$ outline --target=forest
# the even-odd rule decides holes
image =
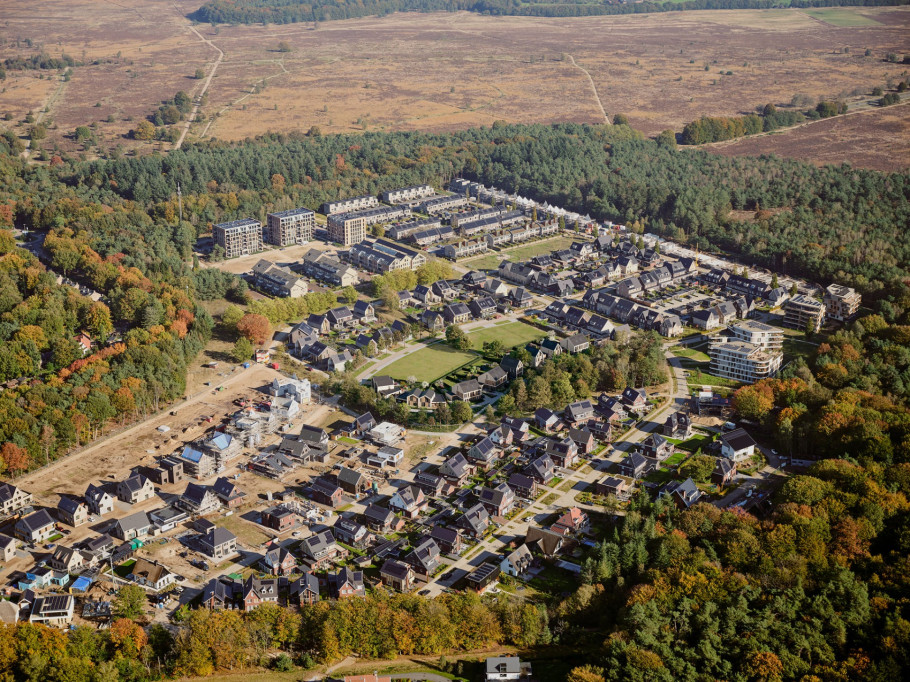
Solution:
[[[355,18],[374,15],[383,16],[396,12],[467,11],[490,15],[562,17],[638,14],[675,11],[724,9],[766,9],[778,7],[889,6],[907,4],[908,0],[792,0],[788,3],[782,3],[778,0],[690,0],[658,2],[649,1],[632,3],[615,0],[591,0],[543,2],[536,0],[370,0],[334,0],[321,2],[312,0],[211,0],[189,15],[191,19],[208,23],[275,23],[314,22]]]

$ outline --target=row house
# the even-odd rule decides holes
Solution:
[[[391,239],[397,241],[402,241],[407,240],[413,235],[422,231],[442,228],[442,222],[440,218],[436,217],[412,220],[392,224],[386,227],[386,235]]]
[[[415,232],[408,236],[407,240],[419,246],[426,246],[438,242],[454,239],[455,235],[454,230],[448,226],[442,226],[429,228]]]
[[[443,248],[442,253],[445,258],[454,261],[463,258],[482,253],[488,250],[487,242],[483,239],[474,239],[472,240],[462,240],[455,243],[446,244]]]
[[[299,267],[304,274],[318,281],[335,286],[356,286],[359,282],[359,275],[355,269],[343,263],[337,258],[323,251],[311,249],[304,255]]]
[[[416,185],[389,190],[381,193],[380,196],[383,201],[389,204],[393,204],[406,202],[410,202],[434,196],[436,192],[432,186],[426,185]]]
[[[267,260],[262,259],[252,267],[252,276],[254,285],[275,296],[291,298],[301,297],[307,294],[309,290],[307,280]]]
[[[418,210],[422,213],[431,215],[438,213],[459,209],[467,205],[468,201],[466,197],[457,195],[446,195],[433,197],[422,202],[418,206]]]

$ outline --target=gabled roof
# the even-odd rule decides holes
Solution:
[[[490,523],[489,514],[482,504],[477,503],[466,511],[458,520],[458,525],[466,526],[476,533],[482,533]]]
[[[352,485],[360,485],[365,478],[364,474],[345,467],[341,467],[338,472],[337,477],[339,482],[348,483]]]
[[[738,428],[725,434],[721,435],[721,440],[725,442],[729,447],[735,451],[743,450],[751,446],[757,445],[755,441],[743,428]]]
[[[55,524],[54,520],[46,509],[41,509],[21,519],[17,524],[23,528],[28,532],[33,532]]]

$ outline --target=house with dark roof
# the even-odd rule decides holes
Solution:
[[[577,333],[562,340],[561,345],[565,351],[573,354],[582,352],[590,347],[590,341],[587,335],[581,333]]]
[[[609,475],[595,483],[595,494],[604,497],[611,495],[615,496],[619,501],[625,501],[631,499],[632,489],[632,485],[628,483],[625,479]]]
[[[239,506],[245,501],[246,495],[243,491],[239,490],[234,482],[225,477],[218,477],[212,489],[213,491],[223,505],[229,509],[235,508]]]
[[[477,379],[469,379],[453,385],[452,390],[452,394],[456,399],[464,401],[472,401],[480,398],[482,394],[482,386]]]
[[[610,441],[612,437],[612,425],[610,421],[597,419],[589,419],[585,428],[591,433],[596,440],[604,442]]]
[[[515,502],[515,495],[511,488],[505,483],[501,483],[494,487],[483,487],[478,494],[478,500],[484,507],[491,516],[497,516],[502,517],[507,515],[513,509]]]
[[[86,490],[84,497],[90,513],[94,515],[103,515],[113,511],[114,501],[112,496],[101,487],[90,483]]]
[[[134,474],[118,484],[117,489],[117,496],[122,501],[131,504],[135,504],[152,498],[155,494],[154,484],[147,478],[139,474]]]
[[[692,426],[690,417],[687,412],[678,411],[670,414],[665,421],[663,427],[663,436],[679,440],[685,440],[690,437]]]
[[[574,441],[568,437],[560,439],[550,438],[546,440],[545,447],[545,452],[552,460],[556,466],[567,468],[571,468],[578,461],[578,447]]]
[[[497,308],[495,301],[490,296],[481,296],[471,301],[468,305],[468,307],[473,316],[478,319],[488,319],[496,314]]]
[[[547,557],[552,557],[558,554],[562,550],[565,539],[563,535],[552,531],[534,526],[530,526],[525,537],[525,544],[532,553],[537,553]]]
[[[366,476],[362,473],[342,466],[337,472],[336,476],[338,484],[345,492],[354,495],[364,492],[369,488],[370,483]]]
[[[441,405],[447,402],[446,397],[432,389],[419,389],[415,388],[403,394],[401,397],[409,406],[432,411],[436,409]]]
[[[711,475],[711,482],[721,488],[725,487],[731,483],[735,478],[737,474],[737,467],[735,462],[724,457],[719,457],[716,461],[714,469]]]
[[[312,499],[318,503],[334,508],[341,505],[343,496],[343,489],[338,485],[323,478],[319,478],[312,482],[310,488]]]
[[[438,525],[434,525],[429,537],[434,541],[441,551],[446,554],[458,554],[463,546],[462,538],[457,529],[447,527]]]
[[[336,599],[343,599],[358,596],[365,596],[365,586],[363,572],[359,571],[354,571],[348,567],[344,567],[336,572],[330,572],[327,576],[327,581],[330,597]]]
[[[176,575],[165,566],[157,561],[150,561],[143,558],[138,558],[131,568],[127,578],[139,585],[147,587],[154,590],[159,591],[176,582]]]
[[[57,514],[59,519],[63,522],[74,527],[88,523],[89,513],[88,506],[83,500],[66,496],[61,496],[57,508]]]
[[[380,580],[386,585],[400,592],[408,592],[413,588],[414,582],[414,572],[410,565],[393,559],[389,559],[385,561],[380,569]]]
[[[478,540],[482,538],[490,524],[490,519],[489,514],[485,507],[478,502],[478,503],[466,510],[463,515],[458,518],[457,525],[464,530],[466,534]]]
[[[276,604],[279,602],[281,581],[277,578],[260,578],[250,575],[247,579],[242,582],[239,592],[238,599],[244,611],[250,611],[265,603],[271,603]]]
[[[346,428],[349,433],[355,436],[365,436],[370,430],[376,426],[376,420],[370,412],[366,412],[355,418]]]
[[[436,569],[440,564],[440,549],[434,540],[430,537],[423,537],[414,547],[411,552],[404,557],[404,561],[410,564],[414,568],[415,573],[426,578],[431,577]]]
[[[125,542],[148,535],[151,528],[152,524],[148,516],[145,512],[139,511],[117,520],[113,528],[110,532],[117,538]]]
[[[335,537],[339,541],[356,548],[360,549],[366,546],[372,538],[366,526],[348,518],[338,518],[332,529]]]
[[[482,438],[471,446],[467,453],[467,459],[480,469],[485,470],[489,469],[498,458],[500,454],[500,450],[490,437],[487,436]]]
[[[628,387],[624,389],[621,398],[622,404],[628,409],[636,411],[640,411],[647,408],[647,396],[646,391],[642,388],[636,388]]]
[[[26,542],[37,543],[43,542],[56,533],[55,523],[49,512],[45,509],[42,509],[20,519],[14,526],[14,533],[16,537]]]
[[[500,364],[501,368],[507,373],[510,379],[514,379],[520,376],[524,373],[524,363],[519,359],[510,355],[503,358]]]
[[[320,570],[326,567],[337,558],[348,555],[348,551],[340,547],[336,542],[331,530],[326,529],[304,539],[299,545],[305,562],[310,570]]]
[[[547,433],[551,433],[558,429],[561,422],[558,414],[546,408],[539,408],[535,411],[534,418],[536,426],[541,430]]]
[[[489,389],[496,388],[504,384],[508,379],[508,374],[501,366],[497,365],[477,376],[477,380],[482,387],[491,388]]]
[[[451,484],[456,487],[461,487],[465,483],[469,476],[473,475],[475,468],[461,452],[457,452],[446,460],[440,467],[439,474]]]
[[[240,593],[241,584],[227,579],[222,576],[211,580],[204,586],[201,597],[201,607],[216,610],[233,609],[237,606],[236,602]]]
[[[648,459],[641,454],[637,452],[629,455],[616,465],[617,471],[620,475],[635,479],[639,479],[645,476],[656,468],[656,461]]]
[[[664,461],[672,455],[675,449],[673,444],[660,434],[652,433],[640,444],[639,451],[644,457],[660,461]]]
[[[260,516],[260,523],[265,526],[281,533],[294,527],[299,523],[300,519],[295,511],[283,505],[277,505],[263,510]]]
[[[691,478],[688,478],[684,481],[670,481],[663,487],[659,493],[659,497],[671,496],[675,504],[681,509],[687,509],[699,501],[703,495]]]
[[[588,454],[593,451],[595,444],[595,440],[591,431],[585,427],[579,428],[571,428],[568,432],[568,438],[572,440],[576,445],[580,454]]]
[[[205,554],[214,559],[224,559],[237,553],[237,538],[233,533],[225,528],[216,526],[211,528],[199,538],[199,543]]]
[[[498,565],[494,563],[483,563],[475,568],[465,577],[465,581],[469,589],[481,594],[500,577],[501,571]]]
[[[366,508],[363,514],[363,518],[366,525],[375,532],[382,534],[399,530],[404,526],[404,520],[396,515],[393,510],[373,504],[369,504]]]
[[[546,485],[555,477],[555,464],[548,454],[544,454],[530,462],[525,472],[539,483]]]
[[[293,556],[288,549],[278,544],[272,543],[267,547],[263,556],[259,563],[265,572],[270,575],[282,576],[286,576],[296,571],[298,564],[297,558]]]
[[[288,602],[297,606],[313,605],[320,600],[320,588],[318,576],[311,572],[306,572],[299,578],[288,583]],[[334,574],[329,574],[330,578]]]
[[[516,308],[521,309],[526,309],[531,307],[534,302],[533,295],[522,287],[514,287],[508,295],[509,302]]]
[[[531,566],[533,562],[533,557],[527,545],[522,544],[503,558],[500,564],[500,570],[506,574],[515,577],[519,577],[525,574]]]
[[[721,447],[721,454],[734,462],[740,462],[752,456],[755,452],[756,442],[742,427],[721,435],[719,439]]]
[[[515,495],[528,499],[533,499],[536,495],[538,486],[537,481],[533,478],[524,474],[518,473],[513,473],[508,477],[507,485],[514,491]]]
[[[446,324],[462,324],[469,321],[472,318],[470,309],[466,304],[458,302],[459,303],[452,303],[444,307],[442,313]]]
[[[427,507],[427,502],[422,490],[416,486],[405,486],[394,493],[389,501],[389,508],[405,517],[412,519],[416,518],[422,510]]]
[[[327,446],[329,439],[328,433],[324,429],[317,427],[305,424],[302,425],[298,440],[305,443],[309,446]]]
[[[190,482],[187,486],[185,492],[177,499],[176,505],[192,514],[204,515],[220,509],[221,504],[219,499],[212,489],[207,486],[200,485]]]
[[[577,424],[584,422],[593,417],[594,413],[594,407],[590,400],[586,399],[569,404],[565,409],[565,413],[566,420]]]
[[[446,482],[441,476],[425,471],[415,473],[414,482],[428,497],[437,497],[441,495],[446,486]]]
[[[399,394],[403,390],[401,386],[397,381],[386,375],[374,376],[372,379],[372,384],[375,391],[383,398],[387,398]]]

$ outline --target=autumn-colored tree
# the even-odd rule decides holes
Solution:
[[[28,453],[25,449],[12,442],[5,442],[0,450],[0,454],[6,471],[10,472],[10,474],[14,476],[28,469],[30,463]]]
[[[154,139],[156,132],[155,126],[150,121],[143,120],[138,123],[135,129],[131,130],[131,134],[134,139],[145,141],[149,141]]]
[[[144,630],[141,625],[128,618],[118,618],[111,624],[110,631],[110,636],[111,642],[118,651],[127,658],[136,658],[146,644],[148,639]]]
[[[271,338],[272,332],[272,328],[270,322],[265,316],[258,314],[247,314],[237,322],[236,326],[237,332],[242,336],[257,345],[261,345]]]
[[[586,665],[574,668],[570,671],[565,682],[605,682],[604,673],[603,669],[595,666]]]

